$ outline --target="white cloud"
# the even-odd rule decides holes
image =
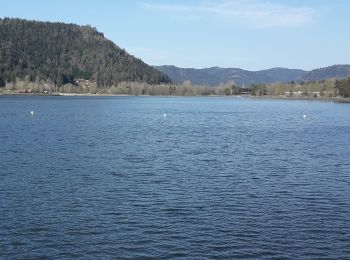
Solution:
[[[262,0],[223,0],[221,1],[213,1],[201,2],[196,5],[184,4],[165,4],[143,3],[142,6],[146,9],[169,14],[178,18],[196,17],[199,19],[208,16],[218,19],[223,19],[227,21],[244,23],[258,28],[281,27],[292,27],[301,26],[310,22],[314,19],[315,12],[312,8],[303,6],[299,7],[293,7],[288,5],[278,4],[270,1]]]

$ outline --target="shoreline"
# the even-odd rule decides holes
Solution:
[[[135,96],[142,97],[214,97],[237,98],[259,99],[264,100],[292,100],[315,101],[322,101],[340,103],[350,103],[350,98],[340,97],[309,97],[305,96],[299,97],[274,96],[268,96],[240,95],[233,95],[229,96],[221,95],[207,95],[187,96],[165,95],[139,95],[117,94],[99,94],[83,93],[85,94],[77,93],[53,93],[49,94],[35,93],[0,93],[0,97],[9,96],[35,96],[46,97],[44,96],[50,97],[54,96],[59,97],[131,97]]]
[[[350,103],[350,98],[340,97],[309,97],[305,96],[299,97],[294,97],[276,96],[250,96],[247,98],[256,99],[260,99],[264,100],[264,99],[268,100],[272,100],[276,99],[277,100],[293,100],[312,101],[323,101],[327,102],[344,103]]]

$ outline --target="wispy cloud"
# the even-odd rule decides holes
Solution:
[[[294,7],[289,5],[281,4],[264,0],[224,0],[220,1],[212,1],[200,2],[196,5],[192,4],[165,4],[145,2],[141,5],[146,9],[169,14],[174,17],[188,19],[188,17],[194,17],[198,19],[204,18],[209,16],[218,19],[223,19],[228,21],[244,23],[258,28],[281,27],[295,27],[304,25],[312,21],[315,15],[315,10],[309,7],[303,6]]]

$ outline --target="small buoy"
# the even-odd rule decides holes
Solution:
[[[166,113],[164,113],[163,116],[166,117]]]
[[[32,111],[30,112],[32,116],[34,115],[34,111]]]
[[[304,120],[306,117],[305,113],[303,116]]]

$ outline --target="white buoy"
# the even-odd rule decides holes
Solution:
[[[166,113],[165,114],[164,112],[163,117],[166,117]]]
[[[32,111],[29,113],[33,116],[34,115],[34,111]]]
[[[303,119],[307,118],[306,117],[305,113],[303,116]]]

